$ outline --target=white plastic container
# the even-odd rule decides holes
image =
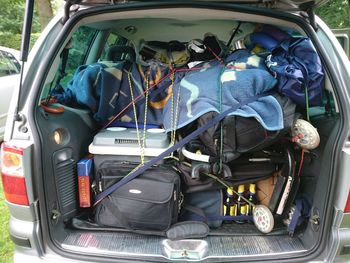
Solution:
[[[103,130],[95,135],[93,142],[89,146],[89,152],[94,155],[94,161],[95,169],[99,167],[102,162],[114,160],[117,161],[123,161],[140,162],[141,150],[139,143],[136,129],[120,127],[113,127]],[[170,145],[168,136],[164,129],[148,129],[146,131],[144,153],[145,160],[151,159],[157,156],[166,150]],[[139,136],[142,144],[143,140],[143,129],[139,129]]]

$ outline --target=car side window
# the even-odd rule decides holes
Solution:
[[[77,68],[81,65],[85,64],[86,58],[89,50],[94,40],[98,30],[88,27],[82,25],[73,35],[71,41],[68,55],[66,63],[64,75],[60,82],[61,86],[65,87],[73,76]],[[63,53],[62,56],[63,58]],[[65,62],[60,62],[63,63]]]
[[[59,72],[56,76],[63,75],[59,82],[62,87],[67,87],[68,83],[72,79],[74,74],[78,67],[87,63],[89,52],[96,52],[95,47],[98,42],[98,36],[101,31],[87,26],[81,26],[73,35],[71,41],[69,45],[68,54],[66,62],[64,62],[64,50],[61,55],[61,63],[62,63],[65,64],[64,75]],[[109,32],[105,42],[98,56],[101,60],[118,61],[122,60],[129,59],[130,56],[134,58],[135,56],[134,54],[130,55],[130,48],[132,52],[134,52],[128,44],[127,39],[116,34],[111,32]],[[62,64],[59,69],[62,70]]]
[[[13,55],[5,51],[0,51],[0,77],[16,74],[19,74],[20,70],[20,65],[17,61],[13,56]]]

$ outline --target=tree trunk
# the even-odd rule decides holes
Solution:
[[[38,0],[36,1],[37,5],[37,8],[39,16],[40,26],[41,24],[41,29],[43,30],[49,22],[53,16],[53,12],[50,0]]]

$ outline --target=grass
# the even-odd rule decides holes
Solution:
[[[13,251],[14,247],[12,241],[10,240],[9,233],[9,220],[10,216],[7,205],[5,201],[2,184],[0,181],[0,262],[3,263],[8,263],[13,262]]]

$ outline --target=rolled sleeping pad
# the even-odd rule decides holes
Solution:
[[[288,33],[276,27],[269,25],[264,25],[261,30],[261,32],[266,34],[274,39],[279,43],[283,42],[281,41],[289,40],[291,37]]]

